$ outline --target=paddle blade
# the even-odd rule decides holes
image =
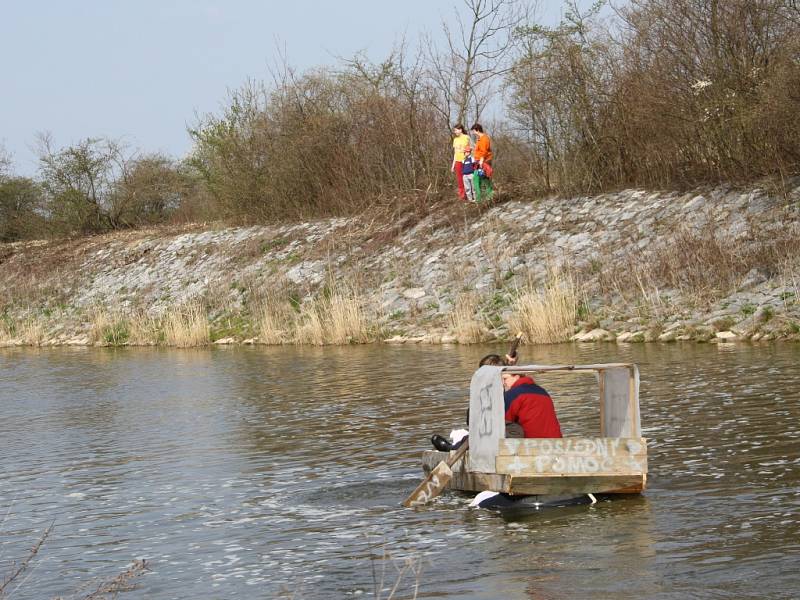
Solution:
[[[452,471],[449,465],[445,461],[441,461],[428,475],[427,477],[402,503],[404,507],[411,507],[425,504],[429,502],[440,494],[449,482],[452,476]]]
[[[510,348],[508,355],[511,358],[515,358],[517,354],[517,349],[523,337],[523,334],[520,330],[515,337]]]

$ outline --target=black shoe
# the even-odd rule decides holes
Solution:
[[[434,447],[438,450],[442,452],[448,452],[453,449],[452,445],[447,439],[442,436],[438,434],[434,434],[431,438],[431,442]]]

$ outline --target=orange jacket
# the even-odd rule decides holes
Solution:
[[[474,160],[478,161],[482,159],[485,161],[492,161],[491,142],[489,137],[487,134],[483,134],[478,138],[473,151],[473,156]]]

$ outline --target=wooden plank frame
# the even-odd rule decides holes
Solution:
[[[627,476],[640,476],[647,473],[647,447],[646,440],[642,438],[589,438],[569,437],[552,439],[509,439],[501,440],[496,461],[495,473],[521,477],[534,477],[538,478],[572,476],[576,477]]]
[[[486,490],[521,495],[572,495],[589,493],[634,494],[643,492],[646,486],[647,475],[575,476],[530,477],[491,473],[475,472],[468,470],[466,460],[459,460],[452,467],[452,477],[447,485],[448,489],[470,492],[480,492]],[[447,453],[430,450],[423,452],[422,458],[424,470],[426,474],[448,457]]]
[[[542,494],[584,490],[602,492],[635,493],[644,490],[647,472],[647,441],[641,437],[639,405],[639,373],[636,365],[629,363],[580,365],[527,365],[503,367],[484,366],[474,373],[470,387],[470,443],[469,460],[460,462],[451,485],[459,489],[491,489],[513,493]],[[504,409],[501,376],[503,372],[522,374],[549,372],[586,372],[597,374],[600,409],[599,438],[525,439],[505,439]]]
[[[639,368],[633,363],[609,363],[607,364],[570,365],[524,365],[498,368],[501,373],[526,374],[548,372],[586,372],[595,373],[598,378],[598,395],[600,406],[600,422],[599,427],[600,437],[618,437],[637,438],[641,436],[641,430],[639,404]]]

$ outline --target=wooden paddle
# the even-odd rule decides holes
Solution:
[[[452,472],[451,467],[464,456],[468,448],[469,443],[468,438],[455,452],[451,452],[448,458],[442,461],[430,472],[426,478],[402,503],[404,507],[411,507],[426,504],[440,494],[449,482],[452,477]]]
[[[517,349],[520,343],[523,336],[523,332],[518,332],[513,341],[508,354],[508,357],[515,358],[517,353]]]
[[[405,507],[411,507],[425,504],[437,497],[444,489],[452,477],[452,471],[451,467],[463,457],[468,449],[469,442],[468,437],[464,442],[455,452],[451,452],[447,459],[440,462],[428,475],[423,482],[401,503]],[[516,351],[522,337],[522,331],[515,338],[507,355],[512,358],[516,356]]]

